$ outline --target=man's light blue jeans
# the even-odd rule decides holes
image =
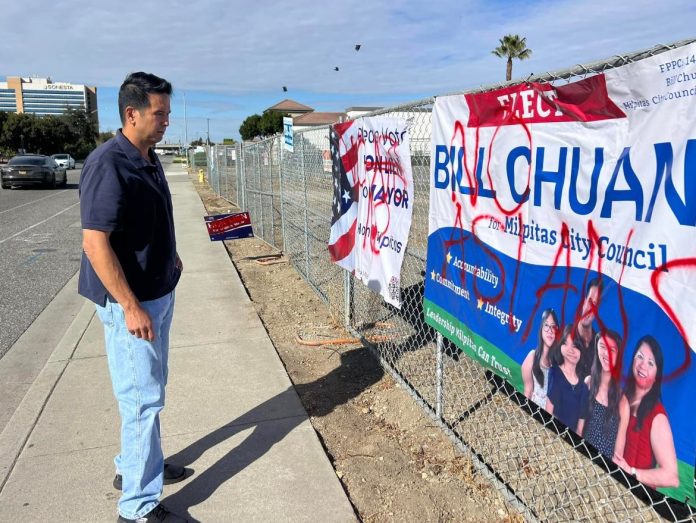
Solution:
[[[114,460],[117,473],[122,474],[122,495],[119,501],[118,510],[121,516],[127,519],[135,519],[145,515],[158,505],[163,486],[163,455],[161,446],[159,414],[165,404],[165,388],[168,372],[169,332],[172,320],[174,304],[174,291],[163,297],[150,301],[141,302],[141,306],[150,314],[156,339],[152,343],[130,335],[126,326],[123,308],[117,303],[107,302],[105,307],[96,306],[97,313],[104,327],[107,356],[113,391],[119,406],[121,420],[120,453]]]

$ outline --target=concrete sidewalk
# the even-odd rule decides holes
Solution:
[[[210,522],[285,521],[356,522],[354,512],[315,433],[270,340],[221,242],[209,242],[202,217],[206,211],[182,167],[173,164],[166,173],[174,200],[178,247],[185,266],[176,294],[176,307],[172,332],[167,405],[162,414],[163,447],[168,460],[194,469],[194,474],[182,483],[165,487],[163,502],[173,509],[190,515],[192,521]],[[118,451],[119,418],[107,371],[102,329],[92,305],[86,301],[0,434],[0,521],[115,522],[119,493],[112,488],[113,457]],[[76,291],[73,279],[55,299]],[[46,320],[34,323],[46,329]]]

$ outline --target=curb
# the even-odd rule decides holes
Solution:
[[[85,301],[80,310],[56,346],[42,370],[32,384],[7,424],[0,434],[0,494],[3,489],[40,416],[52,393],[68,365],[83,335],[95,314],[95,310],[91,303]],[[70,285],[66,285],[54,299],[64,292],[74,292]]]

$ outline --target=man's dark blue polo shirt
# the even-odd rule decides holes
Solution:
[[[107,232],[111,232],[110,243],[122,267],[129,286],[139,301],[147,301],[162,297],[174,289],[180,277],[180,272],[176,266],[176,246],[171,197],[162,167],[156,155],[150,149],[151,163],[146,161],[135,146],[119,130],[116,135],[91,153],[85,162],[81,173],[79,187],[82,228]],[[77,292],[103,307],[107,299],[115,301],[108,293],[83,251]]]

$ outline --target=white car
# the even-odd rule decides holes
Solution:
[[[60,166],[69,169],[75,169],[75,161],[70,154],[55,154],[51,156]]]

